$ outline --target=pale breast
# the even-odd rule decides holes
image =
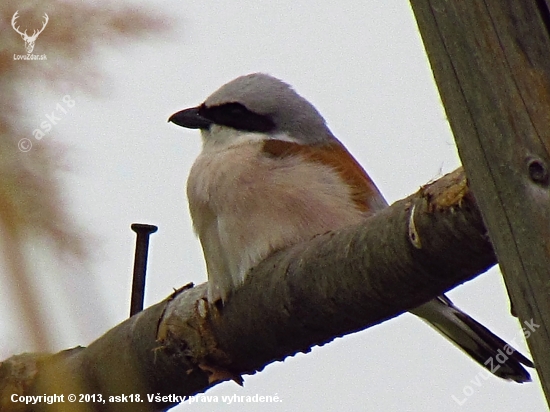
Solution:
[[[222,296],[227,294],[226,289],[240,284],[249,270],[275,250],[309,239],[318,234],[356,223],[364,217],[364,213],[354,204],[350,190],[335,171],[321,165],[304,161],[298,156],[290,156],[283,158],[271,158],[262,151],[263,142],[250,142],[220,150],[204,151],[197,159],[191,170],[187,189],[191,213],[196,231],[201,241],[206,257],[210,281],[216,282],[222,290]]]

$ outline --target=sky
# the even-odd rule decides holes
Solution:
[[[38,85],[28,85],[37,120],[52,112],[67,94],[75,103],[55,127],[55,132],[38,141],[28,132],[33,145],[64,144],[71,170],[60,174],[67,206],[79,226],[86,228],[93,259],[84,268],[61,267],[36,250],[33,270],[44,289],[42,309],[51,314],[50,323],[56,351],[78,345],[87,345],[128,316],[135,235],[129,225],[135,222],[158,225],[159,229],[151,238],[145,306],[156,303],[187,282],[203,283],[207,278],[200,245],[193,233],[184,189],[189,170],[201,147],[199,133],[166,123],[171,113],[199,104],[218,87],[240,75],[261,71],[285,80],[318,108],[335,134],[370,174],[390,203],[414,193],[419,187],[458,167],[460,162],[409,3],[396,1],[300,2],[289,1],[219,2],[208,0],[189,2],[141,0],[142,4],[174,18],[174,30],[167,36],[133,41],[118,49],[104,49],[88,57],[105,72],[101,91],[95,96],[76,90],[41,93]],[[492,376],[421,321],[408,313],[392,320],[266,367],[262,372],[244,378],[244,388],[228,381],[209,390],[205,397],[172,410],[176,411],[293,411],[300,410],[335,411],[540,411],[548,410],[536,375],[533,383],[519,385]],[[495,268],[448,293],[457,305],[522,351],[528,353],[517,319],[510,316],[509,303],[499,271]],[[0,330],[3,336],[0,359],[32,349],[8,293],[0,291]],[[278,397],[279,403],[230,403],[226,397],[254,395]],[[48,45],[37,40],[36,53],[48,54]]]

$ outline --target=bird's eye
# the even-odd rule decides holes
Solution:
[[[233,117],[241,117],[246,116],[247,111],[245,107],[237,103],[235,104],[230,104],[223,110],[227,111],[226,115]]]
[[[256,132],[268,132],[275,129],[275,125],[269,116],[255,113],[248,109],[240,103],[234,102],[209,107],[202,105],[199,109],[199,115],[208,119],[219,125],[222,125],[245,131]]]

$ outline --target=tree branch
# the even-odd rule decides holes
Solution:
[[[10,411],[19,406],[8,399],[12,393],[41,395],[45,393],[101,393],[106,403],[86,403],[89,411],[163,411],[180,401],[172,398],[158,399],[148,403],[147,394],[188,396],[204,391],[221,379],[238,378],[240,374],[257,372],[270,363],[323,344],[343,335],[364,329],[396,316],[480,274],[497,262],[474,200],[468,189],[463,172],[459,169],[366,220],[363,224],[318,236],[309,241],[275,253],[252,271],[243,286],[233,294],[224,308],[207,305],[205,298],[206,285],[184,287],[168,298],[118,325],[89,346],[53,355],[21,355],[12,357],[0,365],[0,409]],[[142,403],[109,403],[108,396],[124,394],[141,394]],[[42,402],[38,407],[18,410],[54,410]]]

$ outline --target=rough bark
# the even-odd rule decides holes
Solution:
[[[542,326],[527,340],[547,399],[550,404],[550,306],[548,297],[550,292],[550,24],[549,1],[496,0],[448,1],[444,0],[410,0],[412,5],[446,112],[457,144],[458,150],[494,246],[512,304],[522,323],[528,320]]]
[[[158,411],[167,409],[177,403],[174,398],[148,402],[146,394],[189,396],[206,390],[223,379],[240,380],[240,375],[254,373],[270,363],[323,344],[343,335],[370,327],[400,314],[480,274],[497,262],[475,203],[460,168],[356,226],[318,236],[311,240],[274,254],[255,268],[246,281],[223,308],[210,307],[204,299],[206,284],[184,287],[165,300],[149,308],[115,327],[86,348],[78,348],[51,355],[44,354],[15,356],[0,364],[0,410],[7,411],[63,410],[106,411]],[[47,393],[65,394],[65,401],[52,405],[25,406],[9,400],[12,393],[41,395]],[[101,394],[106,402],[71,404],[66,401],[69,393],[80,394]],[[108,397],[123,394],[139,394],[145,402],[111,403]]]

